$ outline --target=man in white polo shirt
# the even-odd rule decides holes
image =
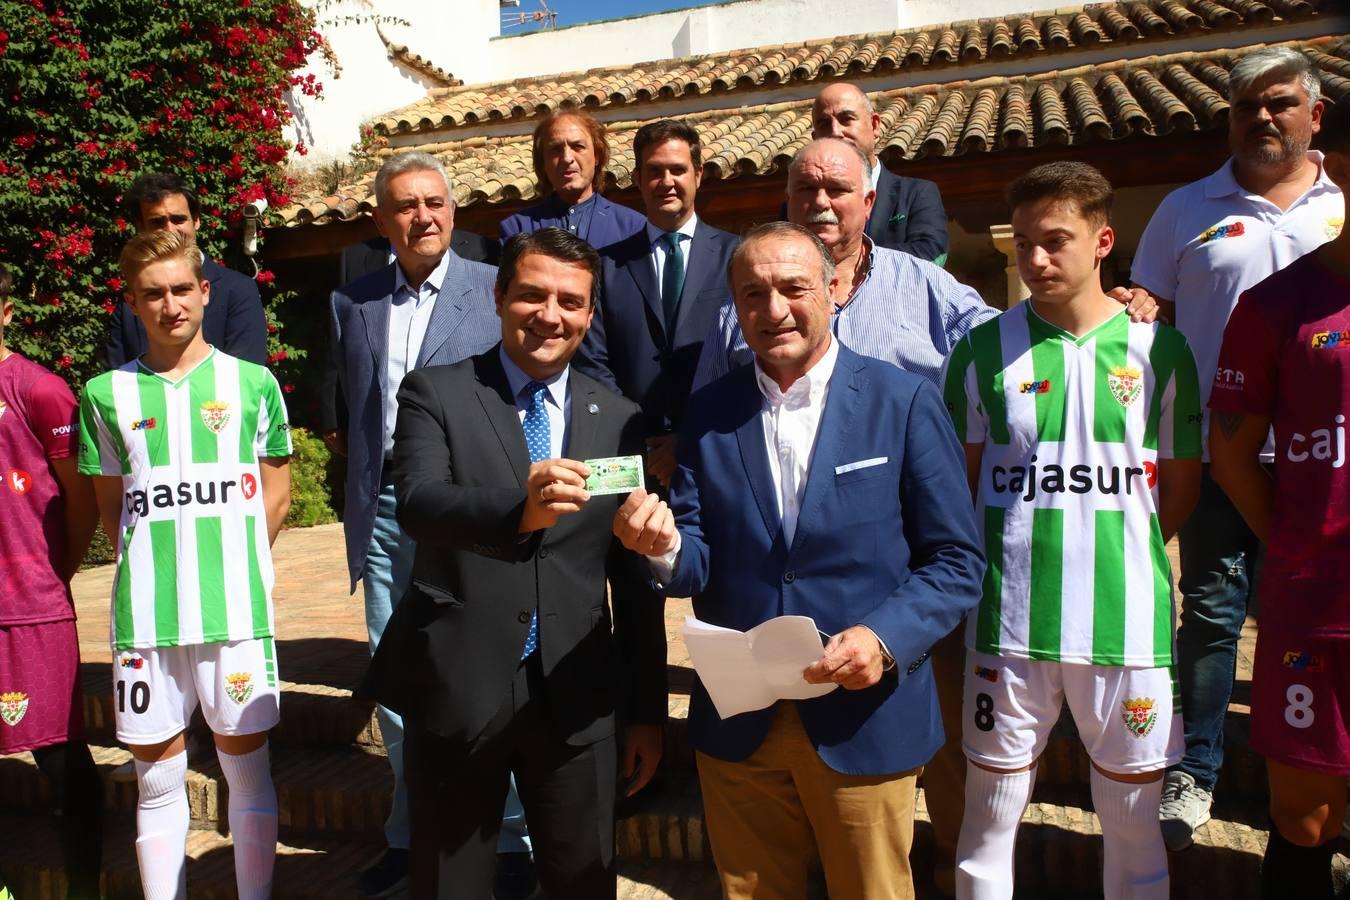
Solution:
[[[1213,384],[1243,377],[1241,372],[1218,369],[1218,354],[1225,325],[1241,293],[1338,234],[1344,220],[1343,196],[1321,169],[1322,154],[1308,150],[1322,115],[1318,77],[1306,55],[1288,47],[1270,47],[1245,56],[1229,73],[1231,159],[1214,174],[1172,192],[1159,207],[1142,236],[1132,269],[1132,280],[1155,296],[1195,352],[1204,410]],[[1164,838],[1171,851],[1190,846],[1194,830],[1209,820],[1213,792],[1223,755],[1223,725],[1234,678],[1237,642],[1254,586],[1259,543],[1222,490],[1210,478],[1207,445],[1201,499],[1187,525],[1180,530],[1182,610],[1177,649],[1186,749],[1184,760],[1167,775],[1160,814]]]

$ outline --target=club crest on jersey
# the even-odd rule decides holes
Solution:
[[[219,401],[208,401],[202,405],[200,412],[204,425],[214,433],[219,434],[229,421],[230,416],[227,403]]]
[[[1340,234],[1344,225],[1344,216],[1339,217],[1329,217],[1326,222],[1326,236],[1329,240],[1337,238]]]
[[[124,653],[120,657],[119,662],[121,667],[139,670],[144,667],[145,659],[138,654]]]
[[[1312,672],[1316,673],[1324,671],[1324,664],[1322,656],[1306,653],[1302,651],[1286,651],[1283,657],[1283,665],[1293,671]]]
[[[254,688],[251,673],[240,673],[229,674],[226,678],[226,692],[228,697],[235,702],[242,705],[249,700],[252,695]]]
[[[1021,382],[1019,390],[1023,394],[1048,394],[1051,389],[1051,381],[1048,379],[1037,381],[1027,381]]]
[[[11,727],[17,726],[24,717],[28,708],[29,703],[28,694],[21,692],[0,693],[0,721]]]
[[[1204,244],[1218,239],[1242,236],[1245,232],[1245,226],[1241,221],[1224,225],[1218,225],[1210,228],[1201,234],[1199,243]]]
[[[998,670],[977,665],[974,668],[974,674],[978,677],[989,682],[994,683],[998,682]]]
[[[1152,730],[1156,722],[1157,715],[1153,698],[1142,697],[1129,699],[1123,701],[1122,721],[1132,734],[1141,739],[1147,736]]]
[[[157,420],[153,417],[145,419],[132,423],[131,429],[133,432],[154,429],[157,425]]]
[[[1313,334],[1310,342],[1312,349],[1329,349],[1350,347],[1350,334],[1342,330],[1320,332]]]
[[[1109,388],[1113,397],[1124,407],[1128,408],[1141,394],[1143,385],[1141,370],[1131,367],[1114,367],[1107,376]]]

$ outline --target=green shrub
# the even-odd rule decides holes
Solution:
[[[330,452],[320,438],[307,429],[293,428],[291,433],[294,449],[290,462],[291,490],[291,504],[284,526],[288,528],[308,527],[337,521],[328,484]]]
[[[96,527],[93,537],[82,564],[81,569],[110,564],[116,560],[116,549],[108,538],[100,524]]]

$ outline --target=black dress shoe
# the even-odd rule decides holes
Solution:
[[[380,860],[360,874],[357,883],[358,892],[361,897],[372,898],[386,898],[406,888],[408,884],[409,867],[408,862],[408,851],[404,849],[389,848]]]
[[[495,900],[530,900],[538,895],[538,882],[532,855],[528,852],[508,852],[498,853],[493,893]]]

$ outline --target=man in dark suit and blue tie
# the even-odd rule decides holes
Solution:
[[[604,251],[604,283],[600,307],[576,361],[578,368],[642,406],[647,425],[649,472],[668,488],[675,466],[674,439],[694,377],[702,344],[728,294],[725,281],[726,264],[739,239],[700,220],[694,210],[701,174],[701,145],[698,132],[687,123],[666,119],[644,125],[635,134],[636,180],[647,211],[643,229]]]
[[[492,304],[493,267],[463,260],[449,249],[455,209],[449,176],[435,157],[413,151],[391,157],[375,176],[376,224],[395,250],[396,261],[336,290],[331,296],[332,350],[338,374],[338,405],[345,411],[347,468],[344,528],[351,586],[362,581],[370,650],[376,651],[389,617],[410,586],[414,545],[398,525],[391,463],[398,388],[406,374],[422,366],[454,363],[492,346],[500,332]],[[394,803],[385,828],[389,851],[376,865],[364,873],[358,887],[363,896],[385,896],[399,889],[406,878],[409,837],[407,787],[403,778],[403,728],[399,717],[383,706],[376,712],[395,780]]]
[[[944,741],[928,654],[977,602],[985,566],[973,513],[954,502],[967,482],[963,457],[936,387],[923,378],[848,350],[829,331],[834,261],[818,238],[802,226],[774,222],[747,233],[729,265],[736,310],[754,359],[693,394],[682,430],[670,504],[636,490],[615,515],[615,532],[627,548],[646,555],[667,596],[693,596],[696,616],[712,624],[745,631],[779,615],[808,615],[829,638],[818,661],[803,670],[804,680],[842,688],[810,701],[782,701],[767,709],[720,719],[701,683],[696,683],[689,712],[709,832],[726,898],[804,897],[809,863],[818,847],[832,898],[892,900],[914,896],[909,861],[916,773]]]
[[[852,83],[837,83],[828,86],[817,96],[812,109],[812,138],[837,137],[848,141],[858,147],[871,160],[876,198],[866,228],[867,235],[879,246],[906,252],[918,258],[945,265],[948,249],[947,220],[937,185],[927,180],[894,175],[878,158],[876,148],[881,120],[865,93]]]
[[[542,201],[504,219],[499,227],[502,243],[517,234],[531,233],[545,227],[559,227],[601,249],[642,229],[643,217],[635,211],[601,196],[609,154],[609,149],[604,126],[584,110],[567,109],[555,112],[541,120],[534,130],[532,141],[532,157],[539,193],[545,195]]]
[[[666,707],[664,626],[661,605],[652,599],[643,560],[624,550],[610,531],[621,496],[592,496],[585,490],[586,460],[641,453],[643,432],[639,408],[569,365],[591,321],[598,292],[599,258],[588,244],[560,229],[548,228],[507,241],[495,287],[500,344],[457,365],[422,368],[403,380],[393,451],[399,522],[417,545],[412,588],[394,615],[372,662],[368,683],[380,702],[400,712],[407,724],[406,753],[412,817],[412,897],[487,898],[491,892],[493,854],[508,780],[513,774],[530,824],[539,878],[547,897],[564,900],[612,900],[615,894],[614,809],[617,777],[622,773],[631,794],[648,782],[659,760]],[[615,736],[616,708],[623,709],[622,762]]]
[[[203,252],[202,257],[203,276],[210,282],[210,301],[204,312],[202,330],[207,343],[230,355],[261,365],[267,362],[267,339],[265,315],[257,286],[253,279],[220,265]],[[194,238],[200,226],[200,210],[197,196],[183,180],[173,174],[147,173],[136,178],[123,201],[127,214],[139,233],[168,229]],[[140,319],[122,302],[111,316],[106,355],[109,368],[116,368],[142,355],[148,347],[146,333]]]

